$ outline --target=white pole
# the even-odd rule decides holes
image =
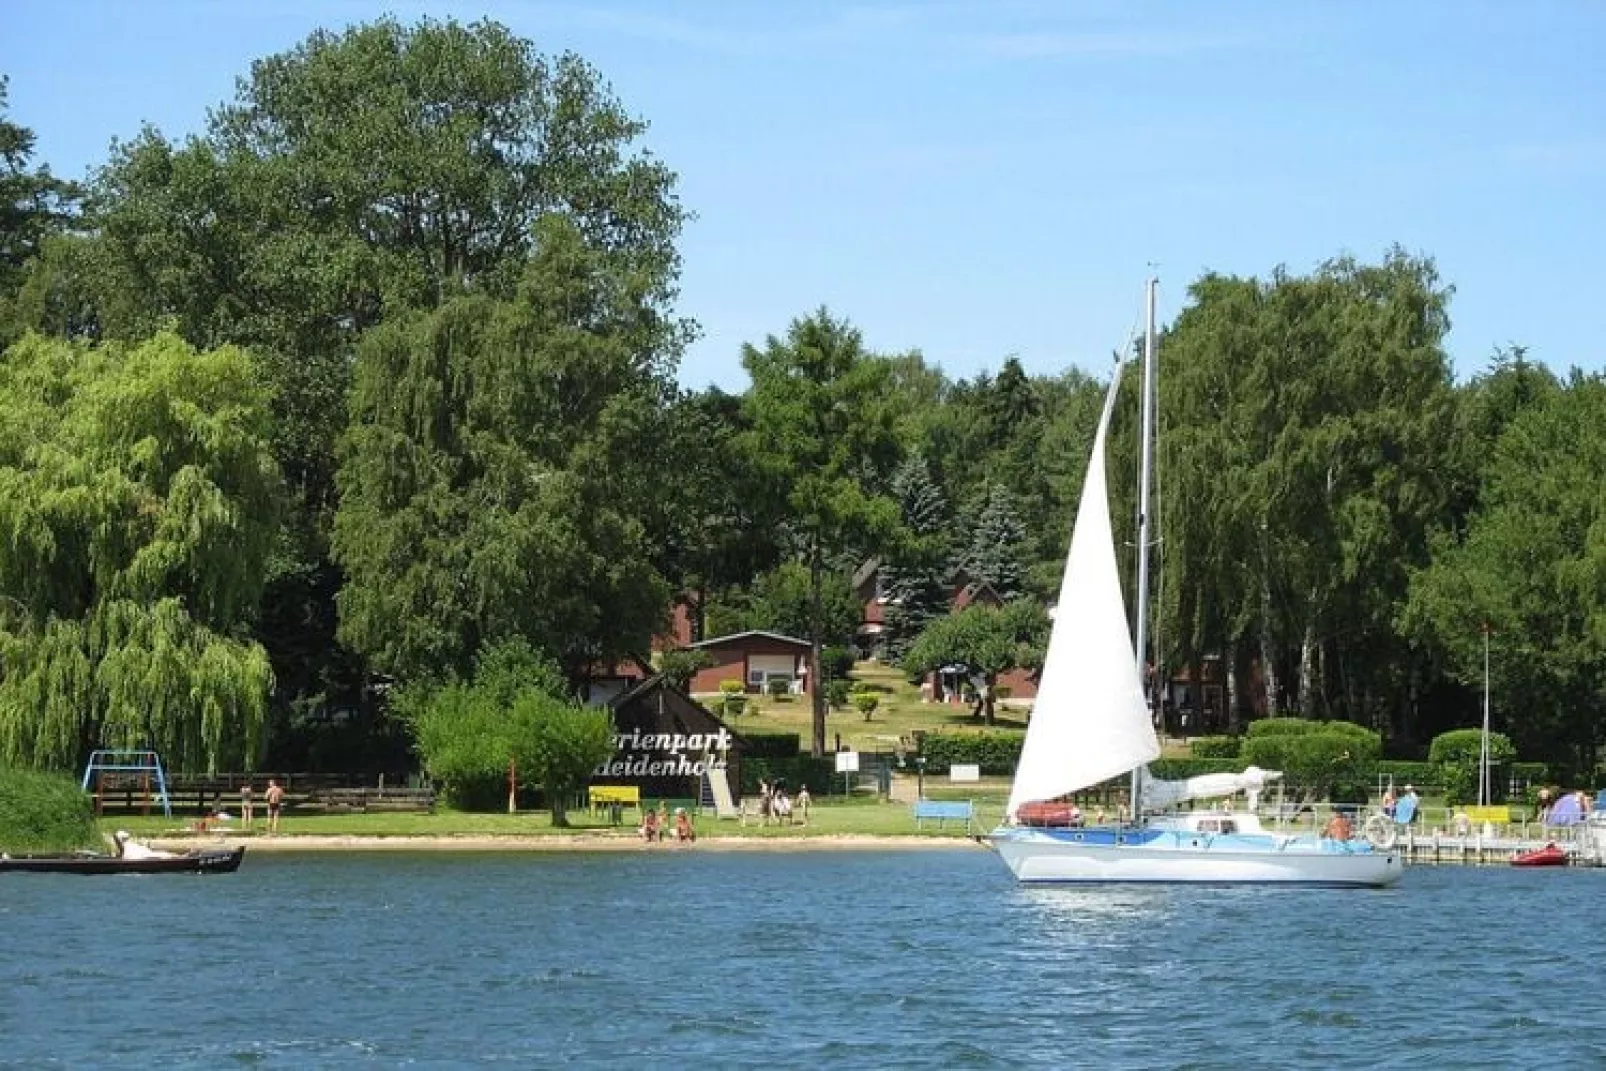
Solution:
[[[1490,756],[1489,738],[1490,726],[1490,647],[1488,622],[1484,622],[1482,630],[1484,643],[1484,695],[1480,758],[1479,805],[1486,806],[1490,803],[1490,772],[1489,768]]]
[[[1156,321],[1157,279],[1152,278],[1147,282],[1146,307],[1146,325],[1141,400],[1140,472],[1136,539],[1138,548],[1137,591],[1135,642],[1137,668],[1146,700],[1152,703],[1153,698],[1149,684],[1147,651],[1149,616],[1148,600],[1149,596],[1150,506],[1155,415]],[[1131,780],[1131,818],[1134,824],[1139,821],[1142,767],[1133,769]]]

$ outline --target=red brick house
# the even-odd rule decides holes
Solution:
[[[867,656],[879,650],[885,629],[885,611],[888,603],[881,577],[880,558],[870,558],[856,571],[853,582],[862,607],[861,622],[856,631],[856,643],[861,654]],[[976,604],[1000,607],[1006,602],[988,582],[972,578],[960,569],[951,580],[949,605],[952,613]],[[1010,699],[1035,699],[1037,683],[1035,673],[1023,668],[1017,668],[998,675],[997,686],[1007,690]],[[965,683],[955,674],[932,674],[925,687],[936,698],[956,702]]]
[[[812,691],[808,671],[810,641],[759,630],[751,630],[688,644],[689,649],[705,651],[713,660],[713,664],[698,671],[692,680],[689,691],[694,694],[719,693],[721,681],[742,680],[746,692],[756,694],[767,693],[770,680],[785,679],[794,692]]]

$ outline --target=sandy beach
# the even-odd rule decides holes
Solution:
[[[832,835],[784,837],[702,837],[689,844],[666,843],[648,844],[635,836],[586,834],[554,835],[532,836],[465,835],[461,836],[384,836],[380,837],[300,835],[213,836],[207,835],[149,839],[151,847],[177,851],[246,845],[250,853],[413,851],[478,852],[611,851],[712,851],[731,852],[947,849],[986,850],[980,842],[964,837],[874,836]]]

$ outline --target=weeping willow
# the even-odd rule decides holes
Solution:
[[[176,770],[250,766],[260,751],[272,673],[264,649],[248,639],[276,529],[280,485],[268,443],[268,398],[247,355],[233,347],[199,353],[173,335],[161,335],[136,346],[86,346],[31,336],[0,355],[0,766],[69,768],[94,747],[155,747]]]

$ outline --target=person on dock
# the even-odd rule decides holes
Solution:
[[[276,779],[270,778],[265,795],[267,811],[268,833],[274,833],[278,832],[284,797],[284,790],[278,783]]]

